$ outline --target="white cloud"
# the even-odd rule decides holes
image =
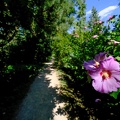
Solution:
[[[115,9],[119,8],[119,6],[115,5],[117,6],[110,6],[102,10],[98,13],[101,18],[102,19],[112,13]]]
[[[91,10],[90,10],[86,12],[86,16],[87,15],[91,14]]]

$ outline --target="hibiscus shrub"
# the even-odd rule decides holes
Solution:
[[[98,30],[102,31],[101,33],[93,36],[92,31],[87,30],[82,33],[81,33],[76,37],[72,35],[59,36],[55,39],[54,48],[54,53],[56,60],[56,65],[58,64],[60,69],[64,70],[65,73],[71,77],[66,77],[63,79],[66,84],[64,89],[63,90],[63,94],[66,93],[66,100],[68,97],[68,101],[75,105],[72,110],[71,105],[67,107],[68,111],[72,111],[72,114],[72,115],[77,113],[77,108],[80,107],[80,108],[84,106],[86,110],[85,111],[91,115],[96,116],[96,118],[102,119],[100,114],[99,116],[99,111],[104,111],[105,116],[109,116],[108,113],[113,112],[113,111],[119,103],[120,95],[119,97],[120,77],[119,78],[120,71],[119,67],[120,57],[120,43],[119,45],[120,39],[119,31],[120,25],[120,20],[119,16],[115,16],[114,18],[109,20],[107,25],[102,27]],[[111,24],[115,28],[110,28]],[[94,112],[91,111],[91,109],[94,109]],[[96,33],[100,33],[97,30]],[[118,113],[114,113],[114,117],[116,114]],[[110,119],[106,117],[105,119]],[[83,35],[83,38],[80,37]],[[74,110],[75,112],[74,114],[73,112]],[[110,108],[113,107],[113,109]],[[89,61],[87,62],[84,61]],[[99,110],[97,109],[100,108]]]
[[[84,49],[85,53],[84,59],[86,56],[86,60],[90,60],[88,62],[84,62],[84,66],[87,71],[88,75],[93,79],[92,84],[92,85],[94,88],[96,90],[102,93],[110,93],[109,95],[113,96],[116,100],[118,94],[119,94],[119,84],[120,66],[119,64],[120,60],[120,32],[119,34],[120,28],[120,16],[116,17],[115,15],[108,20],[108,25],[103,28],[103,33],[98,36],[99,35],[94,35],[92,40],[89,40],[89,45],[88,43],[86,44],[89,50],[89,52]],[[112,23],[113,28],[114,29],[110,28],[110,27]],[[109,57],[105,57],[109,55],[107,54],[111,55]],[[90,58],[94,60],[92,60],[88,59]],[[113,79],[111,80],[106,80],[108,79]],[[95,58],[93,56],[94,54]],[[106,52],[101,52],[104,51]],[[98,75],[100,76],[97,76]]]

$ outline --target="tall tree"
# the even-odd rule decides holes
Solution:
[[[97,11],[95,7],[93,5],[92,11],[91,9],[91,14],[89,18],[88,25],[89,30],[90,28],[90,32],[91,30],[93,34],[97,34],[96,31],[98,31],[99,25],[102,24],[102,21],[100,21],[100,18]]]
[[[76,19],[77,19],[74,23],[75,28],[75,32],[79,34],[80,40],[83,41],[84,39],[84,27],[86,23],[86,3],[85,2],[87,1],[83,0],[77,0],[75,1],[76,15]]]
[[[89,27],[93,28],[94,27],[96,22],[100,20],[100,18],[97,11],[95,7],[93,5],[91,12],[91,14],[89,18],[90,19],[89,22]]]

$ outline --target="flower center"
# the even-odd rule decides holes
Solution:
[[[101,70],[103,71],[99,74],[101,75],[103,80],[111,77],[111,72],[107,70]]]
[[[95,62],[95,67],[99,67],[100,63],[96,61]]]

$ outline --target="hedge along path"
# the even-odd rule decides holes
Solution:
[[[58,72],[57,70],[53,68],[53,61],[50,62],[46,63],[45,64],[43,70],[36,78],[32,84],[27,95],[26,96],[19,107],[19,109],[16,113],[15,120],[67,120],[67,116],[63,108],[64,107],[64,103],[61,96],[60,95],[60,84]]]

